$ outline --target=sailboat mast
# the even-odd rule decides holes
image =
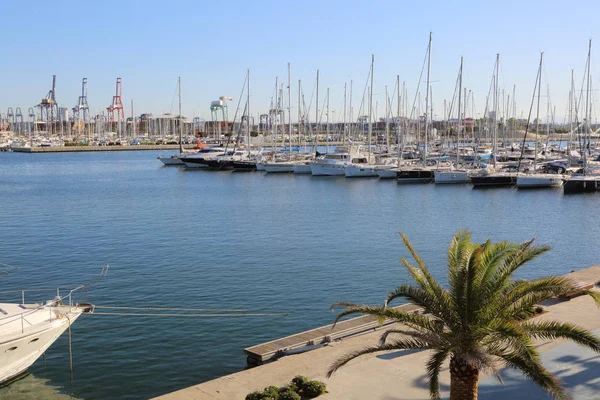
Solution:
[[[386,152],[389,153],[389,110],[390,106],[389,101],[387,84],[385,87],[386,98],[385,115],[385,123],[386,143]]]
[[[397,79],[396,84],[398,92],[397,93],[397,118],[395,126],[396,130],[396,144],[398,148],[399,150],[400,148],[400,128],[401,112],[402,108],[401,99],[401,94],[400,90],[401,90],[399,82],[399,75],[397,75]],[[398,163],[400,160],[400,153],[399,151],[398,158]]]
[[[275,94],[275,108],[274,129],[274,147],[277,148],[278,132],[277,133],[278,129],[279,107],[279,90],[278,77],[276,77]]]
[[[499,59],[499,52],[496,59],[496,66],[494,74],[494,97],[493,102],[494,106],[494,116],[493,121],[494,125],[493,130],[493,164],[495,168],[496,166],[497,153],[498,129],[497,117],[498,109],[498,81]]]
[[[247,120],[247,145],[248,157],[250,157],[250,151],[251,129],[251,124],[250,120],[251,116],[250,109],[250,69],[248,69],[247,72],[247,114],[246,112]]]
[[[427,59],[428,57],[427,77],[426,88],[425,111],[424,118],[425,116],[424,139],[423,164],[426,165],[427,159],[427,150],[428,142],[427,138],[428,134],[428,123],[429,101],[430,74],[431,60],[432,33],[430,31],[428,50],[428,54]]]
[[[535,149],[534,160],[534,166],[533,171],[535,172],[537,169],[537,150],[539,130],[539,114],[540,108],[541,86],[542,75],[543,51],[540,56],[540,62],[538,76],[538,96],[537,100],[536,123],[536,133],[534,149]]]
[[[457,144],[457,155],[456,159],[457,165],[460,163],[459,148],[460,140],[460,135],[462,127],[461,103],[462,87],[463,60],[463,58],[461,55],[461,62],[459,74],[459,78],[458,101],[458,115],[457,132],[456,136]]]
[[[298,115],[297,126],[298,140],[298,144],[300,147],[301,139],[301,133],[300,126],[302,118],[301,96],[302,89],[301,88],[301,80],[298,80]]]
[[[343,111],[343,144],[347,144],[347,135],[346,116],[346,110],[347,112],[346,104],[347,88],[347,84],[345,81],[344,86],[344,92]]]
[[[374,55],[372,55],[371,72],[371,81],[369,97],[369,106],[368,119],[369,123],[368,128],[368,136],[369,134],[368,143],[368,161],[370,164],[371,158],[371,152],[372,130],[372,101],[373,93],[374,71]]]
[[[316,88],[315,119],[315,131],[316,131],[314,144],[315,142],[315,146],[314,150],[316,155],[319,138],[319,86],[319,71],[317,68],[316,84]]]
[[[288,125],[289,147],[289,157],[291,161],[292,155],[292,130],[291,107],[291,66],[289,62],[288,64],[288,121]]]
[[[327,89],[327,97],[326,116],[326,152],[329,153],[329,127],[330,129],[329,122],[329,116],[330,96],[330,91],[328,87]]]
[[[584,161],[584,175],[587,165],[587,152],[589,151],[590,123],[590,109],[589,105],[590,101],[590,77],[591,73],[590,69],[591,65],[591,45],[592,41],[590,38],[589,43],[588,57],[587,64],[587,85],[586,100],[585,123],[585,129],[587,140],[584,136],[584,142],[585,148],[583,149]]]
[[[182,109],[181,96],[181,79],[179,76],[178,81],[178,94],[179,114],[179,124],[180,122],[179,131],[179,135],[180,153],[183,153],[182,133],[183,129]]]

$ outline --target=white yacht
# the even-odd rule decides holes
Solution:
[[[369,163],[367,157],[361,155],[352,158],[351,162],[346,166],[345,173],[346,178],[365,177],[377,177],[379,176],[376,170],[376,165]]]
[[[311,172],[313,176],[345,176],[346,167],[352,156],[349,150],[344,147],[336,147],[333,153],[328,153],[320,156],[314,161],[310,163]]]
[[[71,291],[68,296],[62,298],[58,296],[44,304],[24,304],[0,303],[0,384],[5,383],[23,374],[82,314],[93,312],[93,306],[89,304],[73,304],[71,300]]]

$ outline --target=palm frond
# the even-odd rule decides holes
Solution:
[[[568,339],[580,345],[588,348],[596,352],[600,352],[600,339],[587,330],[570,323],[564,323],[556,321],[537,321],[535,322],[526,322],[521,324],[520,327],[529,335],[534,338],[545,339]]]
[[[401,335],[414,338],[422,341],[426,343],[433,348],[444,348],[449,346],[450,344],[449,338],[442,332],[421,331],[417,330],[395,329],[389,329],[384,332],[380,337],[379,345],[385,345],[389,336],[392,335]]]
[[[444,362],[447,358],[451,349],[443,348],[434,352],[434,353],[427,363],[427,373],[429,380],[429,387],[430,395],[431,399],[438,400],[440,399],[439,386],[439,374],[441,369]]]
[[[429,348],[427,344],[419,340],[413,339],[400,339],[382,346],[377,346],[365,348],[345,355],[334,362],[330,367],[327,373],[328,378],[340,368],[352,360],[363,355],[384,351],[397,350],[423,349],[427,349]]]
[[[392,301],[398,298],[404,298],[423,308],[425,312],[445,321],[448,325],[452,327],[459,323],[458,317],[454,311],[451,301],[447,292],[442,293],[443,298],[442,302],[430,292],[424,290],[420,288],[410,285],[401,285],[390,292],[385,300],[384,305],[386,306]]]
[[[557,379],[548,371],[543,367],[539,361],[534,362],[526,356],[513,352],[504,351],[506,352],[499,352],[495,355],[504,361],[508,367],[520,370],[526,376],[544,390],[557,399],[564,400],[570,399],[570,397]]]
[[[337,307],[344,307],[346,309],[338,314],[334,321],[333,328],[341,318],[350,315],[359,314],[372,315],[380,318],[393,320],[397,322],[403,323],[413,328],[434,331],[438,329],[438,325],[434,324],[430,318],[426,316],[404,311],[399,309],[377,306],[361,305],[350,303],[341,302],[333,305],[332,308]]]

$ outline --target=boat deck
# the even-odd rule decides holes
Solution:
[[[390,320],[386,320],[381,326],[374,316],[362,316],[360,317],[339,321],[335,326],[329,325],[253,346],[243,349],[248,357],[248,364],[253,365],[260,365],[270,361],[274,361],[287,351],[301,348],[309,346],[318,346],[332,341],[357,335],[369,332],[394,323]],[[393,308],[400,309],[410,312],[418,311],[420,307],[413,304],[404,304]]]

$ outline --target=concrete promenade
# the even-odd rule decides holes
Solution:
[[[351,351],[376,344],[382,330],[343,340],[310,352],[284,357],[277,361],[210,381],[158,397],[162,400],[184,400],[243,399],[250,392],[262,389],[270,385],[286,385],[295,375],[304,375],[310,378],[324,381],[327,385],[328,393],[318,398],[325,400],[339,399],[352,400],[380,399],[385,400],[425,400],[429,398],[425,367],[430,351],[400,351],[388,353],[376,353],[358,358],[341,369],[330,379],[325,378],[326,371],[334,360]],[[598,399],[600,391],[600,355],[563,341],[541,341],[537,344],[546,366],[560,377],[575,400]],[[571,322],[600,334],[600,311],[589,296],[581,296],[568,300],[556,300],[544,307],[547,312],[536,318]],[[501,374],[505,381],[504,386],[492,377],[486,377],[481,380],[480,398],[493,400],[508,399],[540,400],[550,398],[516,371],[503,370]],[[590,282],[600,282],[600,265],[567,274],[573,281]],[[449,373],[446,365],[440,377],[443,398],[449,398]]]

